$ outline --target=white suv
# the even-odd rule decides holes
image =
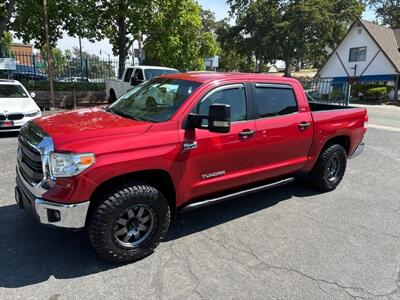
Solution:
[[[13,80],[0,80],[0,132],[17,131],[28,121],[41,116],[41,111],[33,99],[35,97],[34,93],[30,94],[20,82]]]

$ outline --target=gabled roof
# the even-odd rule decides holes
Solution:
[[[396,68],[399,73],[400,71],[400,29],[393,29],[381,26],[374,23],[363,20],[359,20],[361,24],[362,24],[384,53]]]
[[[328,57],[325,62],[320,68],[316,75],[316,78],[319,74],[319,73],[334,54],[336,50],[349,34],[351,30],[355,25],[359,24],[364,27],[367,32],[370,36],[376,43],[380,49],[391,63],[396,70],[400,73],[400,29],[393,29],[381,26],[371,22],[361,19],[357,19],[349,28],[347,33]]]

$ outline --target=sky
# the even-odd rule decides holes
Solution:
[[[82,39],[82,44],[83,50],[88,52],[94,54],[104,57],[108,57],[108,53],[113,58],[112,47],[109,43],[107,39],[103,40],[99,42],[92,43],[85,39]],[[210,10],[215,13],[216,20],[220,20],[228,16],[229,11],[229,7],[226,3],[226,0],[197,0],[200,5],[205,9]],[[57,46],[64,51],[71,48],[75,46],[78,47],[79,43],[77,38],[72,38],[67,36],[67,34],[64,34],[64,37],[59,41]],[[370,9],[364,13],[363,18],[367,20],[372,20],[375,18],[374,14]],[[103,54],[100,55],[100,49]]]

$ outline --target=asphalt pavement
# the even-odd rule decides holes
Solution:
[[[361,156],[349,162],[346,176],[337,190],[329,193],[317,193],[302,181],[194,211],[180,216],[154,254],[138,262],[127,265],[111,265],[100,260],[91,248],[85,233],[50,229],[38,226],[22,211],[17,209],[14,200],[14,183],[17,140],[15,135],[1,135],[0,143],[0,299],[252,299],[400,299],[400,107],[369,107],[370,127],[365,139],[366,149]]]

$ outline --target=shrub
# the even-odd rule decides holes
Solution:
[[[71,91],[75,89],[77,91],[105,91],[105,83],[80,82],[54,82],[53,87],[54,85],[54,91]],[[49,91],[50,89],[49,81],[28,81],[23,83],[27,90],[32,91]]]
[[[384,97],[388,95],[391,89],[392,88],[388,87],[384,86],[386,87],[379,87],[371,88],[367,91],[367,95],[368,97],[372,97],[379,98]]]

